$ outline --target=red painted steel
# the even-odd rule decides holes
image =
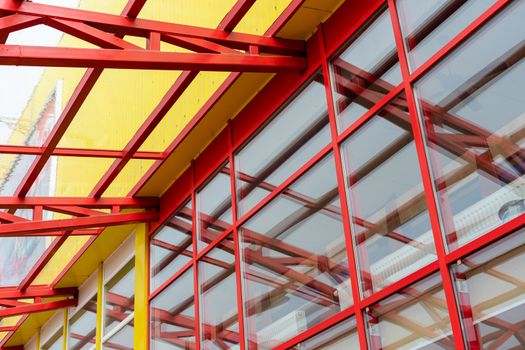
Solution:
[[[82,217],[70,219],[62,219],[42,221],[33,221],[19,222],[10,224],[0,225],[0,237],[10,237],[23,236],[27,234],[65,230],[70,230],[97,227],[105,227],[125,224],[140,223],[158,220],[158,214],[150,212],[142,213],[110,214],[88,217]]]
[[[71,148],[55,148],[52,152],[52,156],[82,157],[109,158],[122,158],[126,154],[122,151],[114,150],[88,149]],[[34,155],[41,155],[45,152],[44,148],[36,146],[26,146],[4,145],[0,145],[0,154],[11,154]],[[164,153],[160,152],[150,152],[140,151],[133,154],[133,159],[141,159],[160,160],[164,159]]]
[[[218,30],[219,29],[231,32],[237,25],[251,8],[255,2],[255,0],[238,0],[233,7],[223,19],[218,26]]]
[[[26,197],[22,198],[18,197],[6,197],[0,196],[0,208],[17,209],[30,209],[36,206],[78,206],[90,208],[103,208],[107,209],[115,206],[119,206],[123,208],[156,208],[159,204],[159,199],[152,197],[138,197],[134,198],[126,197],[110,197],[98,198],[76,197]]]
[[[251,45],[259,46],[263,52],[270,53],[303,55],[306,48],[303,41],[283,39],[240,33],[231,33],[224,30],[177,24],[153,20],[137,19],[132,20],[125,16],[114,15],[69,8],[24,2],[20,3],[14,0],[0,0],[0,10],[9,11],[14,13],[75,21],[85,23],[107,32],[122,36],[130,35],[147,38],[151,32],[211,40],[236,49],[248,50]]]
[[[404,46],[404,40],[396,6],[395,0],[388,0],[388,3],[392,21],[395,40],[407,99],[415,145],[418,157],[427,204],[438,262],[440,275],[443,283],[443,288],[446,300],[456,348],[460,350],[465,349],[465,340],[463,337],[460,315],[456,306],[456,299],[452,279],[445,261],[446,250],[443,233],[440,222],[438,205],[432,182],[432,177],[430,167],[430,162],[427,156],[422,124],[419,119],[414,92],[413,93],[412,85],[409,81],[410,72],[407,55]]]
[[[77,67],[129,69],[176,70],[219,71],[262,72],[300,72],[306,68],[306,59],[298,57],[261,55],[225,54],[191,53],[164,52],[140,50],[87,49],[52,47],[35,47],[12,45],[4,45],[0,50],[0,65],[63,67]]]
[[[22,315],[27,314],[47,311],[54,310],[62,308],[71,307],[77,306],[78,301],[75,297],[74,299],[70,299],[48,302],[44,302],[31,304],[5,309],[0,309],[0,318]]]
[[[72,288],[58,288],[40,287],[37,286],[33,287],[29,287],[27,290],[23,291],[18,290],[16,287],[4,287],[0,288],[0,299],[16,299],[39,298],[44,298],[64,296],[75,296],[78,294],[78,290],[76,287]]]

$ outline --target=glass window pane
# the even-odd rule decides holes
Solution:
[[[194,289],[193,268],[190,268],[151,301],[150,306],[150,315],[151,319],[150,328],[150,350],[156,350],[187,349],[195,349],[195,319],[194,296]]]
[[[469,347],[480,349],[521,349],[525,347],[525,268],[525,230],[521,230],[504,239],[497,242],[488,247],[461,260],[461,264],[454,264],[451,268],[454,277],[458,304],[463,318],[463,325]]]
[[[113,335],[103,343],[103,349],[106,350],[112,349],[119,350],[130,350],[134,349],[134,330],[133,321],[131,321]]]
[[[96,335],[96,323],[97,301],[97,295],[96,295],[88,301],[70,320],[68,348],[72,350],[89,350],[95,345]]]
[[[368,296],[435,260],[435,249],[419,167],[405,96],[403,93],[347,139],[342,147],[349,189],[354,240],[356,241],[363,295]]]
[[[235,266],[234,257],[234,242],[231,234],[222,242],[217,247],[213,249],[199,261],[200,304],[201,338],[201,349],[224,349],[237,348],[240,341],[239,332]]]
[[[485,27],[452,54],[415,85],[420,111],[424,120],[435,182],[449,248],[454,249],[509,220],[525,211],[524,153],[525,103],[523,96],[523,82],[525,78],[524,44],[525,34],[525,1],[514,2]]]
[[[422,349],[430,350],[435,349],[456,349],[452,334],[448,310],[440,276],[436,273],[380,302],[371,307],[365,314],[365,319],[367,324],[369,345],[370,349],[394,349],[398,350],[409,349],[413,350]]]
[[[104,319],[105,317],[104,328],[104,334],[107,334],[130,315],[134,312],[135,267],[134,264],[135,262],[133,259],[127,263],[124,268],[119,271],[105,286],[105,296],[104,300],[105,304]]]
[[[384,11],[361,32],[352,42],[349,47],[331,62],[337,118],[339,132],[346,129],[401,82],[401,75],[389,11]]]
[[[439,50],[443,47],[472,22],[496,2],[493,0],[477,0],[461,1],[439,0],[397,0],[397,7],[400,19],[401,28],[408,51],[409,65],[412,71],[416,69]]]
[[[244,300],[249,348],[269,349],[287,340],[353,304],[350,285],[347,256],[333,155],[329,155],[260,211],[241,228],[244,289]]]
[[[238,208],[240,217],[246,213],[309,160],[326,145],[330,142],[331,137],[327,112],[326,95],[322,75],[318,73],[314,76],[313,81],[309,84],[253,139],[236,155],[235,159],[237,188]]]
[[[355,317],[351,317],[324,331],[293,347],[294,350],[359,350],[359,342],[356,325]]]
[[[150,274],[151,278],[150,287],[150,291],[154,291],[179,270],[188,262],[191,260],[193,254],[192,237],[192,209],[191,202],[189,199],[186,204],[176,211],[174,214],[162,228],[152,236],[150,243]]]
[[[62,328],[54,334],[42,347],[42,350],[63,350],[63,330]]]
[[[198,191],[196,201],[198,220],[198,246],[199,250],[205,247],[231,226],[232,220],[232,205],[231,190],[230,169],[229,162],[223,166],[219,170],[203,188]]]
[[[0,239],[0,266],[2,267],[0,271],[0,287],[18,286],[23,279],[24,279],[37,263],[46,249],[52,241],[51,237],[5,237]]]

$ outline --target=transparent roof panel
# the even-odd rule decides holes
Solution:
[[[57,156],[51,156],[44,168],[31,188],[30,193],[42,196],[49,195],[47,196],[68,197],[84,197],[89,195],[92,190],[104,174],[115,159],[111,158],[77,157]]]
[[[14,195],[23,178],[33,162],[36,156],[29,155],[0,154],[0,196],[10,196]]]
[[[0,265],[2,268],[0,271],[0,287],[17,286],[28,274],[42,255],[51,241],[49,237],[5,237],[0,239]]]
[[[146,173],[155,162],[154,160],[150,160],[132,159],[128,163],[123,169],[104,193],[103,196],[108,197],[123,197],[127,196],[130,192]]]
[[[56,68],[13,66],[0,66],[0,144],[17,145],[42,146],[56,123],[85,70],[84,68]]]
[[[168,71],[129,70],[106,69],[97,81],[93,89],[80,109],[59,143],[59,147],[65,147],[99,149],[123,149],[157,105],[173,83],[180,72]],[[107,103],[100,103],[100,101],[111,101]]]

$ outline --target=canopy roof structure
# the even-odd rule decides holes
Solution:
[[[162,214],[163,194],[195,154],[202,150],[239,110],[276,74],[301,73],[308,65],[305,40],[322,20],[335,10],[341,1],[259,1],[253,0],[219,1],[203,25],[174,23],[163,19],[162,5],[169,12],[178,11],[176,1],[168,1],[170,6],[143,0],[130,0],[120,5],[120,15],[114,10],[123,1],[66,3],[69,7],[50,5],[54,1],[32,1],[0,0],[0,173],[1,177],[0,196],[0,346],[4,346],[31,314],[77,305],[79,276],[67,280],[68,272],[109,227],[158,221]],[[191,152],[173,156],[190,135],[194,135]],[[290,20],[308,4],[310,15],[297,24]],[[227,102],[220,114],[214,109],[222,100]],[[199,124],[206,116],[210,122],[199,130]],[[45,36],[50,29],[56,36],[54,41]]]

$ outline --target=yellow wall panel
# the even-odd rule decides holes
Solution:
[[[290,3],[290,0],[270,0],[264,1],[258,0],[252,7],[241,21],[235,28],[235,32],[240,32],[261,35],[263,35]]]

